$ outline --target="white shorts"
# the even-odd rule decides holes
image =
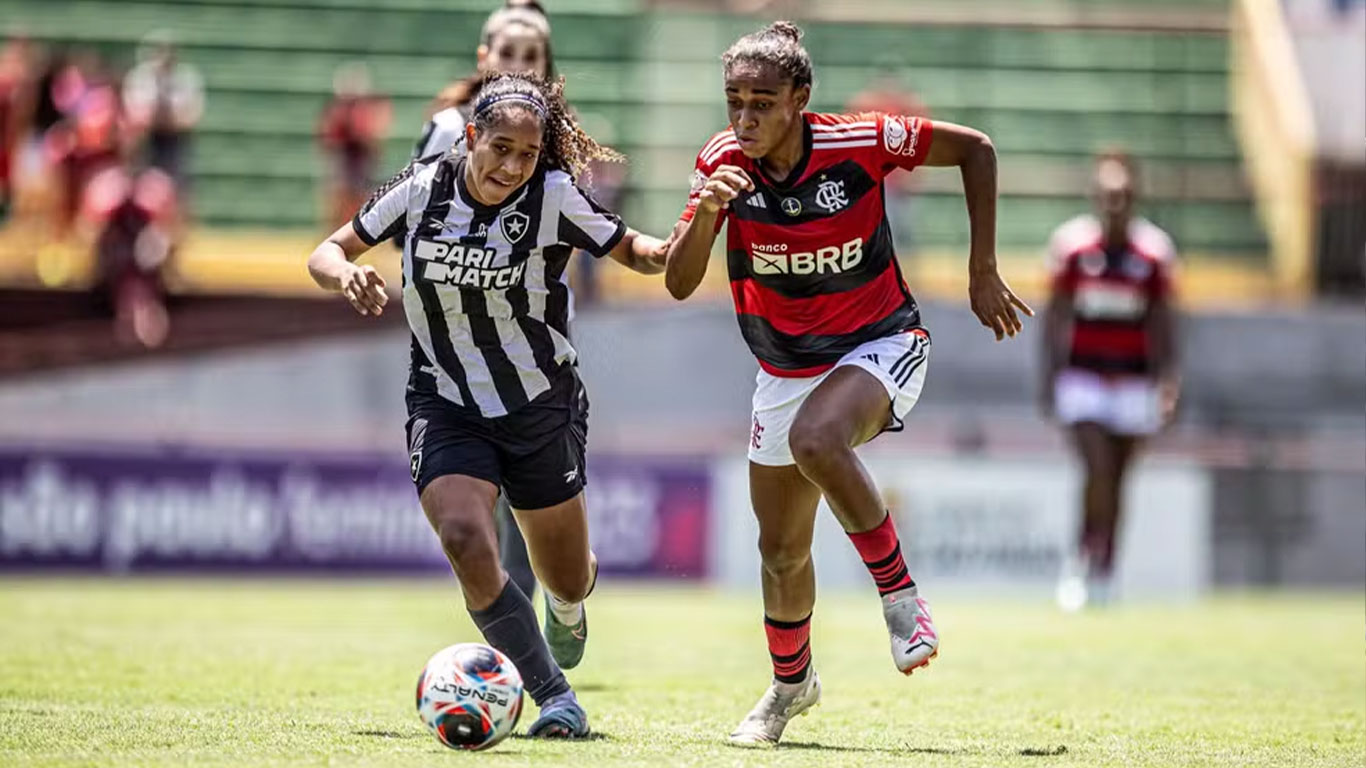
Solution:
[[[1133,376],[1111,377],[1080,369],[1065,369],[1056,377],[1054,393],[1055,411],[1060,422],[1067,425],[1083,422],[1095,422],[1117,434],[1130,435],[1149,435],[1158,431],[1161,423],[1159,389],[1151,378]]]
[[[809,395],[839,366],[856,366],[870,372],[884,387],[892,405],[885,431],[900,431],[904,425],[904,419],[918,400],[924,384],[931,343],[928,335],[922,330],[916,329],[864,343],[844,356],[828,371],[814,377],[792,378],[774,376],[761,369],[757,375],[753,403],[749,460],[760,465],[783,466],[795,464],[789,445],[789,431],[798,411]]]

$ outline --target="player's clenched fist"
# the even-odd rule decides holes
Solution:
[[[385,289],[386,285],[384,279],[373,266],[350,265],[351,267],[341,279],[341,292],[361,315],[381,315],[388,298]]]
[[[753,183],[748,176],[741,168],[731,165],[721,165],[709,177],[699,193],[697,209],[708,214],[714,214],[728,207],[729,202],[735,199],[741,192],[754,189]]]

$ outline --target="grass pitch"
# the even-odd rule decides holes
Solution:
[[[1081,616],[1061,616],[1043,602],[987,602],[930,594],[944,645],[932,667],[906,680],[892,668],[874,594],[823,594],[813,627],[813,651],[826,689],[821,707],[793,723],[778,750],[750,751],[728,747],[723,738],[762,691],[769,674],[757,597],[683,588],[646,588],[604,583],[590,602],[591,636],[586,662],[571,674],[598,735],[586,743],[544,743],[515,737],[486,753],[453,753],[426,734],[413,711],[412,688],[427,656],[448,643],[477,639],[452,581],[218,581],[0,579],[0,766],[521,766],[949,766],[1362,766],[1366,756],[1366,619],[1362,596],[1234,595],[1187,606],[1134,605]]]

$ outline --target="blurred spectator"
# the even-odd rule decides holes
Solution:
[[[134,177],[121,167],[110,167],[100,172],[89,185],[82,207],[82,218],[94,225],[97,233],[94,245],[97,269],[96,294],[102,304],[114,317],[116,338],[123,343],[155,348],[163,344],[170,330],[162,275],[173,253],[175,225],[178,218],[175,183],[166,172],[152,167]]]
[[[327,209],[329,227],[345,224],[365,202],[376,182],[376,171],[381,155],[382,143],[388,132],[391,119],[391,106],[387,98],[373,93],[369,70],[363,62],[350,62],[339,66],[334,75],[332,100],[325,109],[320,122],[319,139],[330,160],[330,172]]]
[[[848,112],[877,112],[895,115],[929,117],[927,109],[914,92],[900,85],[893,73],[887,72],[880,76],[851,98],[846,106]],[[906,256],[913,252],[915,245],[914,233],[911,218],[911,201],[915,190],[917,174],[898,173],[889,175],[885,183],[887,205],[886,209],[899,256]]]
[[[191,133],[202,117],[204,109],[204,90],[201,76],[193,66],[178,60],[175,46],[168,32],[154,32],[145,38],[139,50],[139,63],[127,74],[123,89],[123,102],[133,136],[143,142],[144,163],[149,167],[161,169],[173,179],[179,191],[187,188],[188,175],[187,166]]]
[[[16,37],[6,41],[0,52],[0,224],[4,224],[13,203],[16,169],[21,147],[21,138],[25,136],[31,116],[32,84],[32,45],[25,37]]]
[[[54,239],[63,240],[71,235],[87,185],[101,171],[121,163],[123,118],[116,83],[96,56],[86,53],[77,57],[57,79],[52,102],[60,111],[60,120],[48,129],[44,142],[46,153],[51,165],[59,170],[58,181],[60,192],[58,215],[55,219]]]
[[[63,188],[57,168],[61,159],[50,145],[54,130],[65,122],[66,113],[85,90],[85,79],[75,57],[66,51],[58,50],[48,55],[36,55],[33,66],[36,73],[28,100],[25,131],[18,136],[19,148],[13,160],[12,177],[17,195],[24,195],[15,203],[36,214],[39,219],[53,215],[60,207]],[[49,225],[44,231],[56,229],[58,224]]]

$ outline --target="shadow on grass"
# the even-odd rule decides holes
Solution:
[[[842,752],[877,753],[892,755],[909,755],[922,754],[945,755],[960,755],[981,754],[981,750],[966,748],[916,747],[886,748],[823,744],[818,742],[783,742],[778,746],[778,750],[791,749]],[[1067,753],[1067,747],[1063,745],[1038,748],[1033,747],[1018,749],[1018,755],[1030,757],[1040,757],[1059,756]]]
[[[422,739],[429,738],[425,731],[350,731],[354,737],[367,737],[379,739]],[[612,741],[612,736],[595,730],[582,739],[559,739],[559,741],[574,742],[599,741]],[[524,734],[512,734],[509,738],[518,741],[539,741]]]
[[[778,751],[792,749],[843,752],[876,753],[894,755],[932,754],[945,755],[962,755],[973,754],[975,750],[960,748],[953,749],[932,747],[910,747],[894,748],[862,747],[842,745],[832,745],[815,742],[782,742],[777,746]]]
[[[611,734],[607,734],[597,731],[591,731],[589,735],[583,738],[567,739],[541,739],[533,738],[524,733],[515,733],[510,735],[508,739],[531,741],[545,741],[569,743],[604,741],[612,740]]]
[[[383,730],[359,730],[351,732],[354,735],[371,737],[383,739],[416,739],[429,737],[427,733],[423,731],[402,732]]]
[[[1019,754],[1023,756],[1059,756],[1067,753],[1067,747],[1064,745],[1058,745],[1054,747],[1034,748],[1025,748],[1020,750]]]

